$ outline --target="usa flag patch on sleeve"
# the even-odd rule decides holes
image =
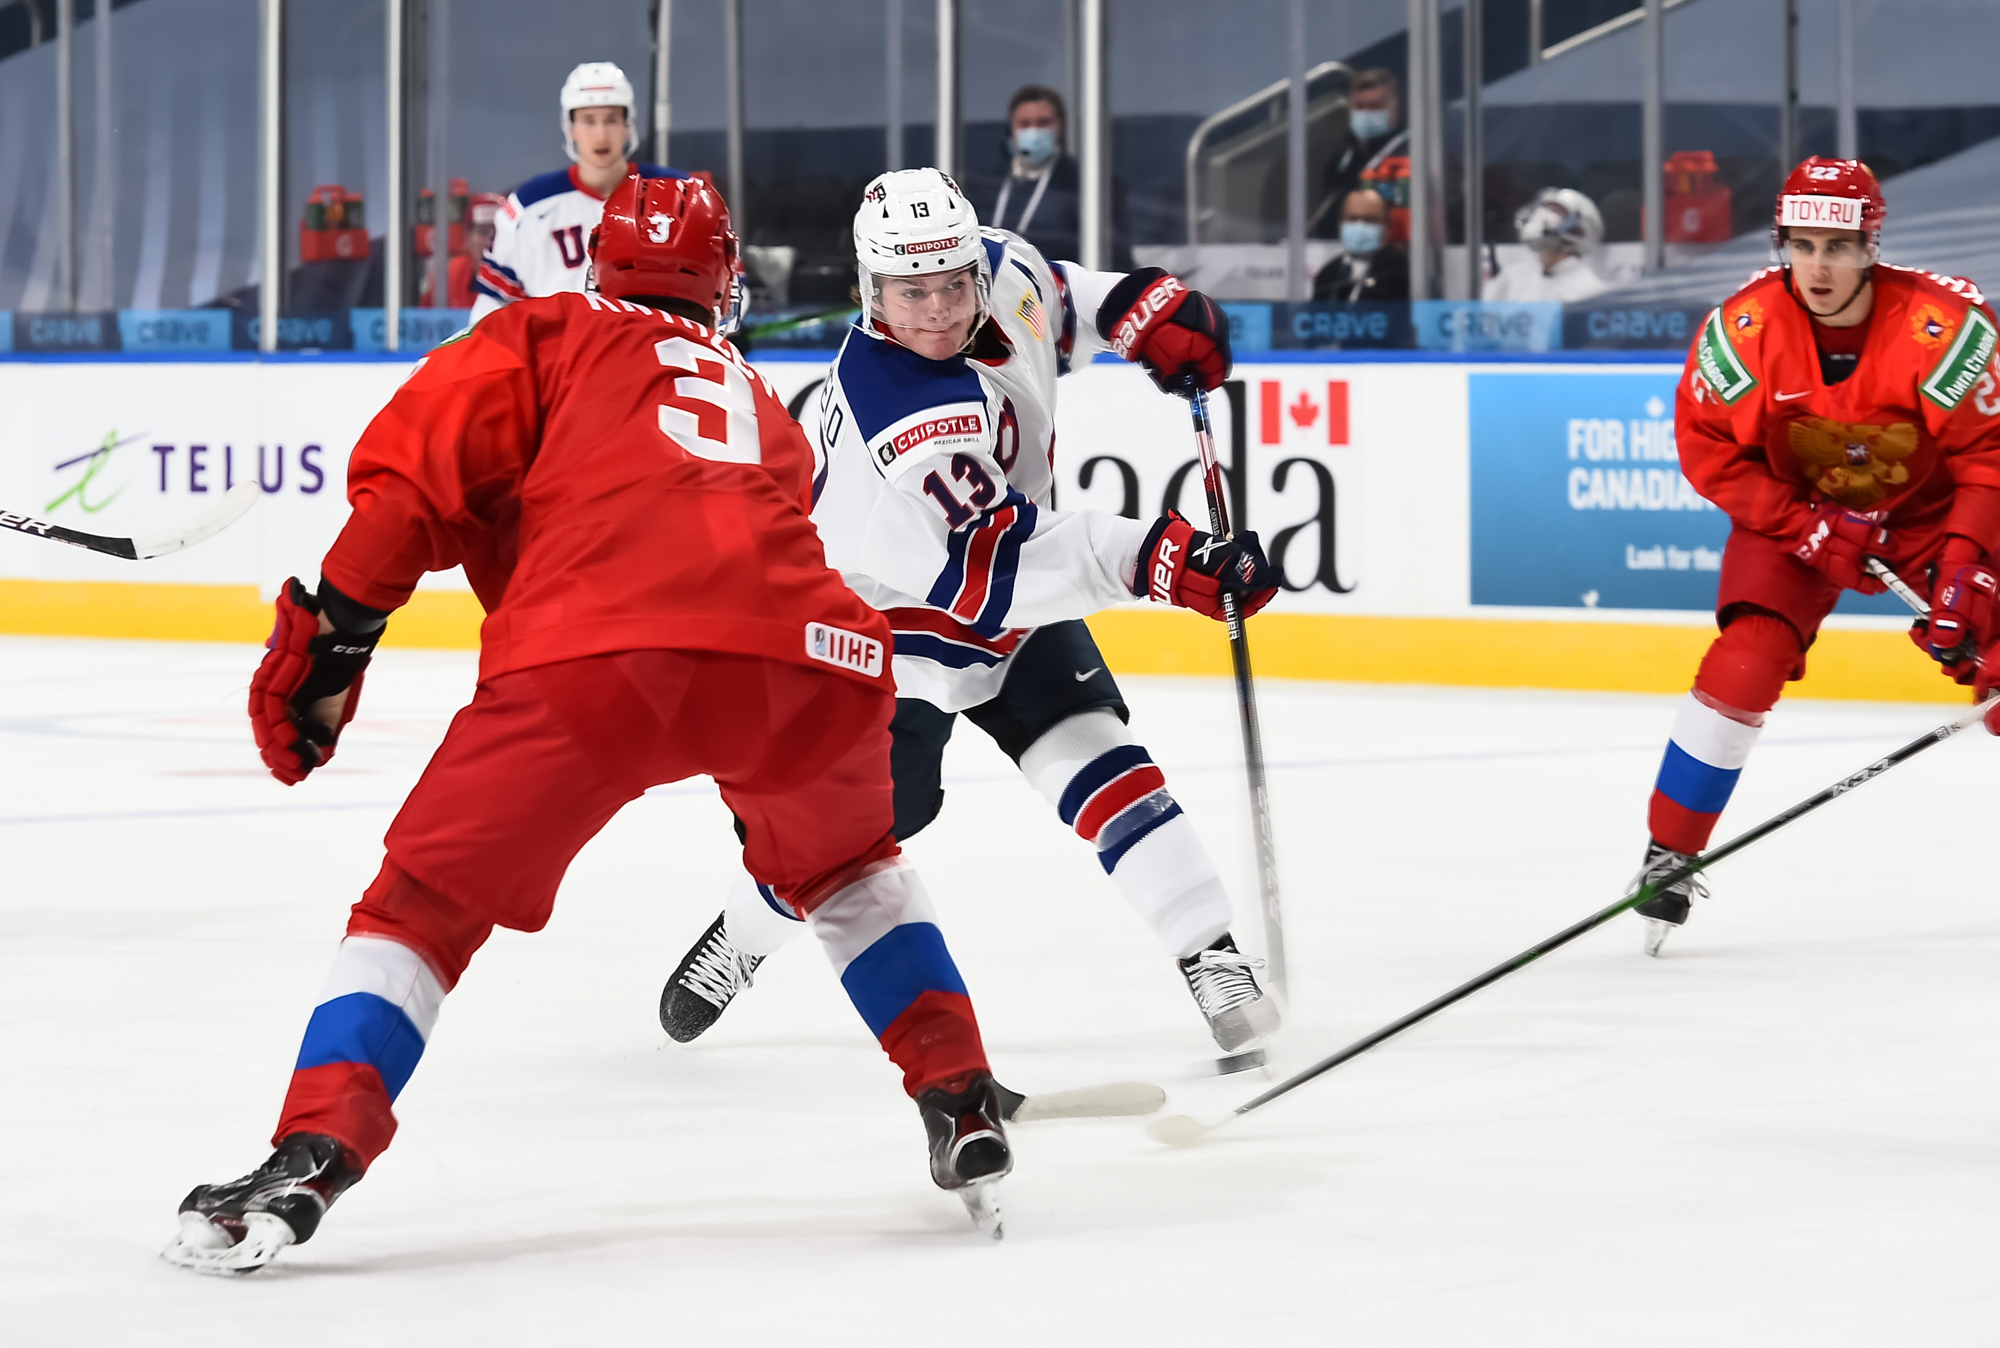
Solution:
[[[884,652],[882,643],[872,638],[830,625],[815,622],[805,625],[805,650],[809,658],[871,677],[877,677],[882,673]]]

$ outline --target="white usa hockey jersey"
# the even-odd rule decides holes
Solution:
[[[1048,261],[1011,232],[989,228],[981,231],[992,277],[991,314],[1008,348],[983,359],[961,356],[934,362],[859,326],[850,331],[822,389],[814,437],[823,460],[813,516],[830,562],[864,601],[888,614],[894,634],[893,669],[898,692],[955,712],[996,696],[1014,650],[1036,625],[1082,617],[1133,597],[1130,584],[1149,523],[1098,512],[1053,510],[1053,452],[1057,377],[1106,347],[1094,327],[1098,306],[1122,276]]]
[[[600,220],[605,199],[588,189],[574,167],[539,175],[519,185],[496,215],[494,237],[474,277],[475,301],[469,320],[473,324],[506,304],[522,299],[584,290],[589,236]],[[645,178],[682,178],[685,173],[656,165],[637,163],[636,167]]]

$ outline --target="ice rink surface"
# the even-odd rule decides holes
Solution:
[[[1162,1149],[1129,1120],[1019,1127],[1003,1245],[987,1243],[927,1180],[917,1117],[812,942],[795,942],[700,1044],[672,1046],[654,1018],[661,980],[717,910],[734,857],[726,813],[704,782],[668,788],[632,805],[578,858],[544,933],[497,933],[451,998],[400,1109],[400,1138],[308,1243],[250,1280],[200,1279],[158,1261],[182,1194],[260,1163],[298,1042],[350,904],[378,867],[380,834],[473,682],[471,654],[385,652],[334,766],[289,790],[259,770],[242,710],[255,648],[1,638],[0,1122],[0,1338],[11,1344],[1150,1344],[1565,1345],[1992,1343],[2000,1332],[2000,927],[1991,872],[1997,745],[1975,734],[1939,748],[1717,869],[1714,896],[1654,962],[1629,916],[1192,1150]],[[1283,684],[1262,687],[1296,1002],[1277,1065],[1288,1073],[1618,897],[1642,852],[1644,809],[1672,698]],[[1172,1109],[1211,1117],[1263,1087],[1255,1077],[1201,1078],[1207,1042],[1181,981],[1086,853],[977,731],[961,721],[942,818],[913,844],[1006,1082],[1031,1091],[1137,1077],[1167,1085]],[[1256,933],[1233,697],[1223,681],[1126,679],[1135,725],[1232,878],[1247,939]],[[1719,836],[1745,828],[1947,718],[1946,707],[1794,703],[1776,712]]]

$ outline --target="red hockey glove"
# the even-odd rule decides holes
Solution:
[[[1887,554],[1890,534],[1873,516],[1853,512],[1826,501],[1814,501],[1810,523],[1794,543],[1794,555],[1843,588],[1870,595],[1882,593],[1886,588],[1865,569],[1868,557]]]
[[[1154,523],[1140,551],[1133,587],[1134,594],[1187,608],[1216,619],[1225,619],[1222,597],[1225,593],[1238,595],[1241,614],[1246,617],[1260,611],[1278,591],[1278,575],[1266,558],[1254,532],[1245,531],[1228,540],[1195,529],[1178,511],[1171,511]]]
[[[354,602],[322,580],[320,597],[309,593],[296,578],[289,579],[277,598],[274,630],[266,644],[268,652],[250,683],[249,714],[261,758],[274,777],[288,785],[302,781],[312,770],[330,760],[341,731],[356,713],[363,675],[385,628],[387,614]],[[323,610],[354,628],[373,624],[371,631],[353,631],[337,625],[331,633],[321,635],[318,621]],[[345,693],[344,703],[332,706],[315,705]]]
[[[1220,387],[1232,369],[1227,317],[1216,302],[1162,269],[1149,266],[1130,273],[1113,288],[1098,311],[1097,330],[1119,357],[1142,364],[1161,391],[1177,392],[1185,378],[1191,377],[1206,392]]]
[[[1993,644],[1996,574],[1976,544],[1956,535],[1949,540],[1937,564],[1930,617],[1913,625],[1910,638],[1960,684],[1974,684],[1982,653]]]

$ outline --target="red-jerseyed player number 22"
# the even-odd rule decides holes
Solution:
[[[746,373],[717,353],[684,337],[672,337],[655,344],[655,354],[661,365],[677,374],[672,380],[673,393],[659,406],[658,419],[660,430],[690,454],[715,461],[754,464],[762,461],[754,393]]]

